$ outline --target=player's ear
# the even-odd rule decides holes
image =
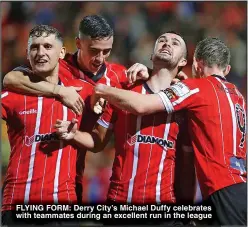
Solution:
[[[66,48],[64,47],[62,47],[60,53],[59,57],[60,59],[64,59],[66,52]]]
[[[27,60],[29,60],[28,49],[26,47],[26,54]]]
[[[181,60],[179,62],[178,67],[183,67],[187,64],[187,60],[185,58],[181,58]]]
[[[77,49],[80,49],[81,47],[80,38],[78,37],[75,38],[76,44]]]
[[[224,69],[223,74],[224,72],[224,76],[228,75],[228,73],[229,73],[231,69],[231,65],[226,65],[228,66]]]
[[[152,53],[150,57],[150,60],[153,60],[153,57],[154,53]]]

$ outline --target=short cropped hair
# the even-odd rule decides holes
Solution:
[[[51,26],[47,25],[36,25],[36,26],[32,28],[29,34],[29,38],[34,37],[40,37],[44,35],[45,33],[46,35],[47,36],[54,34],[56,39],[58,39],[63,45],[63,40],[62,35],[57,29]]]
[[[223,41],[218,38],[205,38],[204,40],[200,41],[197,45],[195,50],[194,57],[198,60],[202,60],[205,66],[212,67],[216,64],[219,68],[224,69],[229,65],[231,56],[229,48],[226,45]]]
[[[83,35],[88,36],[89,36],[93,39],[99,39],[108,38],[112,37],[114,33],[112,28],[106,20],[102,17],[98,15],[88,15],[90,16],[85,16],[82,20],[79,25],[79,38],[82,38]]]

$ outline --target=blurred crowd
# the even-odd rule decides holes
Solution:
[[[188,66],[184,68],[184,72],[190,76],[191,71],[192,57],[196,43],[205,37],[212,36],[218,37],[224,40],[230,48],[231,52],[231,63],[232,69],[227,79],[237,85],[246,98],[247,91],[247,2],[184,2],[178,1],[176,2],[1,2],[2,40],[1,46],[2,50],[1,67],[2,65],[2,76],[15,67],[26,62],[26,49],[29,30],[36,24],[46,24],[51,25],[59,29],[63,33],[66,49],[70,52],[76,52],[75,39],[77,35],[79,23],[84,16],[91,14],[99,14],[106,18],[109,23],[113,26],[115,33],[115,39],[113,49],[109,61],[116,62],[128,67],[137,62],[139,62],[151,67],[150,58],[156,38],[162,33],[168,31],[176,31],[182,34],[187,43],[189,55],[188,58]],[[85,175],[85,201],[98,201],[102,199],[106,192],[111,172],[112,161],[114,153],[110,145],[104,152],[97,154],[88,154]],[[7,160],[3,157],[4,167],[8,159],[9,148],[6,145],[7,140],[5,128],[3,128],[3,152]]]

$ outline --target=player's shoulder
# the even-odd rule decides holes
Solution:
[[[1,92],[1,97],[2,101],[7,100],[5,99],[10,100],[13,102],[16,101],[17,97],[21,97],[24,95],[16,93],[8,90],[7,89],[3,89]]]
[[[70,80],[68,83],[67,82],[68,86],[73,86],[77,87],[80,86],[85,87],[92,88],[95,86],[89,82],[82,79],[74,79]]]
[[[106,62],[106,66],[108,70],[117,71],[125,71],[126,69],[126,67],[118,63],[116,63],[110,62],[112,63]]]

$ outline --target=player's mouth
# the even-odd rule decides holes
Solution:
[[[102,63],[92,63],[93,67],[98,69],[99,68],[102,66]]]
[[[158,52],[162,53],[167,54],[171,56],[172,54],[170,50],[166,49],[160,49],[160,51]]]
[[[42,59],[38,59],[40,60],[36,60],[35,63],[37,65],[43,65],[49,61]]]

